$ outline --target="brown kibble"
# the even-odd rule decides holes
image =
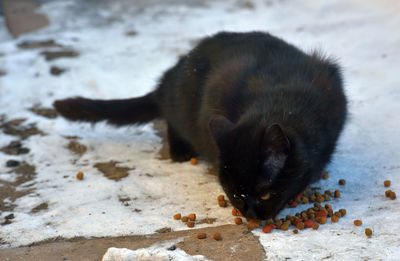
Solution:
[[[187,226],[191,228],[194,227],[195,223],[191,221],[189,221],[188,223],[187,221]]]
[[[253,223],[249,223],[247,226],[249,230],[254,230],[256,227],[257,226]]]
[[[365,233],[367,237],[371,237],[372,233],[372,230],[370,228],[366,228],[365,231]]]
[[[329,204],[325,204],[325,209],[329,210],[330,208],[332,211],[332,205]]]
[[[316,230],[319,228],[319,224],[318,223],[314,223],[312,227],[315,231]]]
[[[195,165],[197,164],[197,159],[195,158],[191,158],[190,160],[190,164]]]
[[[224,201],[225,200],[224,195],[220,195],[217,197],[218,201]]]
[[[181,219],[182,222],[188,222],[188,217],[187,216],[183,216]]]
[[[391,185],[391,181],[389,180],[385,180],[384,182],[384,186],[387,187],[389,187]]]
[[[345,185],[346,183],[347,182],[343,179],[341,179],[338,181],[339,185]]]
[[[188,215],[189,220],[194,221],[196,220],[196,214],[193,213]]]
[[[172,217],[176,220],[180,220],[181,219],[181,215],[179,212],[178,214],[176,214]]]
[[[82,180],[84,176],[83,172],[78,172],[76,176],[76,177],[78,180]]]
[[[197,238],[200,239],[205,239],[207,237],[206,233],[199,233],[198,235],[197,233]]]
[[[329,190],[325,190],[324,194],[327,195],[331,196],[332,194],[333,193]]]
[[[219,206],[222,207],[227,207],[227,201],[223,200],[219,200],[221,201],[218,201]]]
[[[308,220],[304,222],[304,226],[307,228],[312,228],[314,224],[314,221],[312,220]]]
[[[316,201],[316,197],[313,193],[309,198],[309,201],[314,202]]]
[[[234,216],[238,216],[238,209],[237,208],[233,208],[232,211],[232,215]]]
[[[339,209],[339,213],[340,212],[342,217],[346,215],[347,212],[346,209]]]
[[[342,216],[341,212],[337,211],[336,212],[335,211],[333,215],[338,217],[339,218],[343,217]]]
[[[285,222],[287,223],[282,224],[280,228],[281,229],[285,231],[287,231],[289,229],[290,223]]]
[[[329,201],[330,199],[330,195],[326,194],[324,194],[323,197],[325,201]]]
[[[389,197],[389,196],[392,191],[390,190],[386,190],[385,192],[385,196],[388,197]]]
[[[361,226],[362,225],[362,221],[360,220],[354,220],[354,225],[357,226]]]
[[[257,228],[261,226],[261,220],[255,219],[250,219],[249,223],[254,225],[255,228]]]
[[[298,229],[294,229],[293,232],[294,234],[298,234]]]
[[[331,221],[335,223],[339,221],[339,217],[337,215],[333,215],[331,218]]]
[[[321,217],[323,216],[319,217],[316,217],[316,221],[320,224],[326,224],[327,220],[327,217]]]
[[[389,195],[389,198],[392,200],[396,199],[396,193],[392,191],[391,191]]]
[[[215,232],[213,236],[213,238],[217,241],[221,240],[221,237],[220,233],[216,232]]]
[[[300,230],[303,230],[305,225],[304,224],[303,222],[299,222],[298,224],[297,222],[296,228]]]
[[[327,179],[329,178],[329,173],[328,172],[324,172],[322,175],[322,179],[326,180]]]
[[[239,225],[243,223],[242,219],[238,217],[234,219],[235,224]]]
[[[303,197],[302,200],[303,203],[305,204],[309,203],[309,201],[308,197]]]
[[[321,196],[317,196],[316,202],[317,201],[319,203],[321,203],[325,201],[325,197]]]
[[[334,192],[334,196],[335,198],[339,198],[341,195],[340,190],[335,190]]]

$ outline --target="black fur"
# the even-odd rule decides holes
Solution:
[[[54,102],[56,109],[64,116],[70,119],[94,122],[105,120],[116,125],[140,123],[146,122],[158,117],[166,119],[168,126],[168,135],[172,158],[179,161],[186,160],[192,156],[199,155],[219,168],[220,183],[231,201],[246,217],[264,219],[276,215],[290,199],[305,189],[307,185],[319,178],[322,171],[329,161],[339,135],[344,125],[346,117],[346,99],[343,91],[340,71],[336,63],[315,53],[308,55],[291,45],[269,34],[257,32],[250,33],[221,33],[205,39],[195,48],[164,74],[157,89],[144,97],[120,101],[103,101],[78,98]]]

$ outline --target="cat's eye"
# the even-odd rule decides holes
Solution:
[[[269,192],[260,197],[262,200],[266,200],[270,199],[271,195]]]
[[[245,200],[247,197],[248,196],[244,194],[236,195],[238,194],[234,194],[233,197],[237,199]]]

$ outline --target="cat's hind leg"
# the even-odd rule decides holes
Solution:
[[[169,145],[170,155],[173,161],[180,162],[188,161],[191,158],[196,156],[196,154],[189,143],[184,140],[177,132],[177,131],[172,128],[170,124],[168,124],[168,139]]]

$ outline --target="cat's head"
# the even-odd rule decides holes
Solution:
[[[274,124],[264,127],[258,127],[254,124],[242,124],[236,125],[223,116],[217,116],[210,120],[210,130],[220,150],[220,161],[219,178],[223,188],[233,205],[240,210],[243,215],[250,218],[267,219],[275,216],[285,205],[293,197],[305,189],[310,181],[304,163],[294,145],[279,124]]]

